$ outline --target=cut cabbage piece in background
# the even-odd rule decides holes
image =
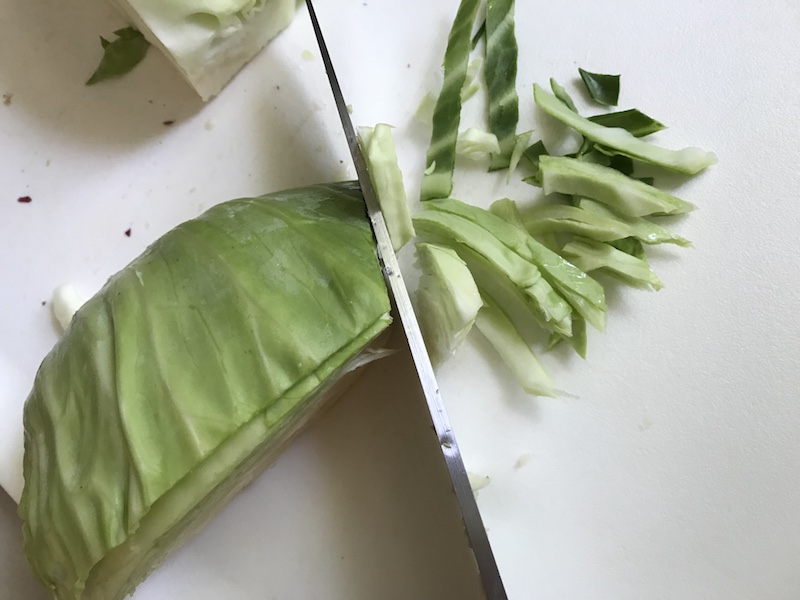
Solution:
[[[36,574],[59,600],[117,600],[130,593],[175,546],[183,542],[240,489],[275,459],[278,452],[342,382],[339,378],[390,322],[388,297],[357,183],[312,187],[224,203],[170,231],[114,277],[76,313],[64,335],[42,363],[24,410],[25,446],[24,465],[25,485],[20,505],[26,553]]]
[[[487,0],[485,27],[486,31],[485,60],[484,72],[487,88],[489,131],[497,136],[501,151],[493,156],[489,170],[500,170],[508,167],[513,150],[517,141],[516,132],[519,114],[519,105],[516,84],[518,49],[515,33],[514,8],[514,0]]]
[[[516,169],[520,162],[524,153],[529,146],[530,139],[532,136],[533,131],[529,131],[516,135],[514,145],[509,160],[507,182],[511,182],[511,176]]]
[[[443,70],[440,69],[435,72],[436,80],[432,87],[425,95],[422,99],[415,113],[414,118],[421,123],[425,125],[432,125],[434,110],[443,85]],[[466,75],[460,92],[461,102],[462,104],[466,102],[476,94],[482,87],[483,57],[477,57],[468,64]]]
[[[556,79],[551,77],[549,81],[551,89],[555,97],[565,105],[573,112],[578,113],[577,108],[572,98],[566,90]]]
[[[608,106],[617,106],[620,92],[620,75],[616,75],[593,73],[579,67],[579,73],[585,85],[588,92],[593,100],[601,104]]]
[[[596,115],[588,117],[589,121],[611,128],[623,128],[635,137],[644,137],[653,133],[667,129],[664,124],[643,113],[637,109],[629,109],[621,111]]]
[[[290,23],[296,11],[298,0],[113,0],[114,4],[121,10],[148,41],[160,48],[204,100],[208,100],[219,93],[232,77],[272,39]]]
[[[588,341],[586,323],[585,319],[579,315],[573,315],[572,326],[572,335],[569,337],[562,336],[556,333],[551,333],[547,347],[550,351],[562,342],[566,341],[581,358],[586,359]]]
[[[151,44],[146,40],[141,32],[132,27],[127,27],[114,31],[114,40],[108,40],[100,36],[100,44],[104,51],[103,56],[97,68],[87,81],[86,85],[93,85],[105,80],[120,77],[130,72],[144,59]]]
[[[470,37],[480,3],[479,0],[461,0],[449,35],[443,63],[444,71],[442,87],[433,110],[431,140],[426,155],[426,171],[421,183],[420,196],[422,201],[450,196],[453,186],[453,173],[462,101],[462,90],[467,79],[471,42]]]
[[[571,306],[543,276],[537,265],[504,244],[503,240],[499,239],[479,225],[459,216],[440,209],[440,202],[459,202],[453,198],[446,201],[430,201],[426,203],[426,209],[416,214],[414,220],[417,231],[423,239],[451,247],[466,261],[480,288],[491,285],[500,286],[521,299],[539,324],[547,330],[569,335],[571,330]]]
[[[500,147],[497,138],[494,134],[481,130],[477,128],[471,127],[459,133],[456,145],[456,154],[475,161],[480,160],[488,156],[492,153],[500,153]]]
[[[522,231],[527,232],[521,213],[516,202],[508,198],[503,198],[493,202],[489,208],[489,212],[501,218],[505,221],[513,225]]]
[[[491,478],[487,475],[482,475],[471,472],[467,473],[472,492],[477,496],[477,492],[486,487],[491,483]]]
[[[482,84],[482,79],[481,75],[484,65],[484,61],[482,57],[478,57],[469,62],[464,83],[461,90],[461,101],[463,103],[473,97],[477,92],[481,90]]]
[[[440,364],[452,355],[468,334],[483,303],[477,287],[469,268],[453,249],[427,243],[417,243],[416,248],[416,255],[421,274],[417,294],[418,313],[427,348],[435,365]]]
[[[524,223],[527,230],[534,235],[542,235],[552,233],[569,233],[583,236],[600,241],[612,241],[632,235],[632,228],[623,221],[603,215],[598,212],[592,212],[581,207],[556,204],[543,204],[531,208],[524,214]]]
[[[68,328],[73,316],[77,311],[85,302],[85,298],[80,295],[72,284],[68,283],[60,286],[54,290],[52,300],[52,306],[53,314],[59,326],[62,333]]]

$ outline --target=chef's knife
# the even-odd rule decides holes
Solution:
[[[356,134],[311,0],[306,1],[312,24],[358,178],[377,245],[377,252],[388,288],[401,321],[419,378],[419,383],[427,404],[461,512],[466,532],[475,557],[482,582],[488,600],[505,600],[507,597],[461,456],[460,451],[442,401],[431,363],[393,248],[382,212],[378,203],[365,160],[357,140]]]

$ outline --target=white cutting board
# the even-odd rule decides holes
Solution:
[[[546,400],[525,397],[477,337],[440,371],[440,382],[469,470],[492,477],[478,499],[511,599],[795,599],[800,585],[800,409],[796,400],[800,352],[798,232],[800,228],[800,106],[795,87],[800,68],[800,3],[796,2],[519,2],[517,9],[522,130],[532,126],[551,143],[563,131],[533,112],[530,84],[556,77],[589,110],[577,80],[577,68],[622,74],[621,108],[636,107],[671,126],[654,138],[667,147],[696,145],[717,151],[721,163],[675,190],[700,208],[673,228],[695,242],[695,249],[657,249],[650,260],[667,287],[656,294],[610,287],[607,334],[591,333],[587,362],[558,352],[543,359],[558,383],[578,399]],[[0,484],[17,495],[21,406],[37,366],[56,338],[44,300],[65,280],[88,295],[168,228],[223,199],[344,177],[349,161],[305,12],[213,102],[204,106],[156,52],[124,80],[91,88],[81,86],[99,56],[96,38],[122,23],[101,0],[78,2],[3,0],[0,14],[0,92],[14,93],[11,105],[0,109]],[[425,413],[403,393],[408,359],[401,355],[371,370],[357,389],[296,442],[273,468],[141,587],[134,598],[466,598],[474,590],[434,448],[425,448]],[[457,2],[320,1],[318,11],[356,124],[394,123],[408,189],[415,195],[424,165],[425,129],[410,118],[433,81]],[[502,195],[531,200],[538,192],[522,184],[509,189],[474,170],[456,181],[456,196],[484,206]],[[9,573],[4,569],[9,597],[31,597]],[[9,553],[20,552],[17,532],[2,533]],[[660,183],[678,187],[679,177],[663,177]],[[479,99],[467,111],[480,113]]]

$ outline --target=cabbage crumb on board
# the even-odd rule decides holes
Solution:
[[[170,231],[110,280],[102,290],[77,310],[62,338],[43,361],[24,409],[24,489],[20,505],[26,554],[37,575],[59,600],[115,600],[123,598],[161,562],[167,553],[205,523],[226,501],[274,460],[278,451],[296,434],[367,347],[390,324],[390,306],[359,188],[354,182],[311,187],[223,203]]]

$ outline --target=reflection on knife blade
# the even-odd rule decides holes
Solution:
[[[377,245],[378,254],[386,282],[404,329],[406,337],[419,377],[421,389],[424,394],[462,515],[467,535],[473,550],[488,600],[500,600],[507,597],[487,535],[469,481],[458,446],[443,404],[433,370],[412,305],[399,268],[383,215],[378,204],[363,154],[359,146],[354,128],[317,18],[311,0],[306,0],[307,6],[349,148],[353,159]]]

